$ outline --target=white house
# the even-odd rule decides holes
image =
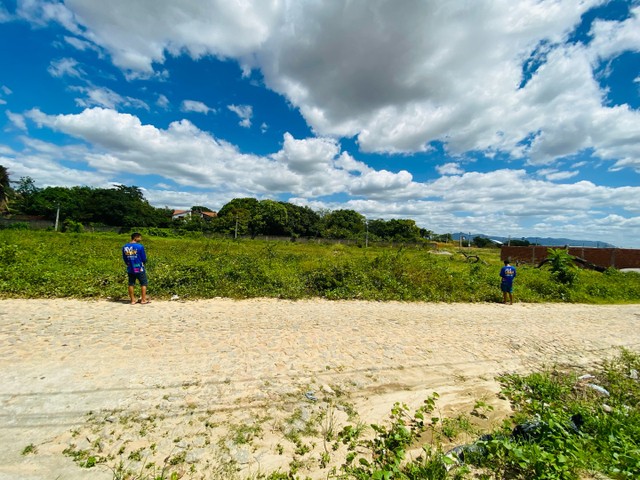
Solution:
[[[198,216],[206,220],[217,217],[217,212],[209,212],[205,211],[201,212],[197,211],[195,212],[191,210],[174,210],[172,215],[172,219],[175,220],[181,218],[186,218],[190,217],[194,215]]]

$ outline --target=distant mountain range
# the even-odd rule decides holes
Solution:
[[[537,237],[511,237],[511,240],[526,240],[533,244],[537,244],[545,246],[579,246],[601,248],[614,248],[615,245],[600,241],[583,240],[579,240],[563,238]],[[481,237],[507,244],[510,237],[492,236],[484,234],[457,232],[459,233],[451,233],[453,240],[458,241],[463,237],[463,242],[467,241],[470,237],[471,241],[475,237]]]

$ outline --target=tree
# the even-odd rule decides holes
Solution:
[[[323,217],[323,229],[322,233],[324,237],[331,238],[355,238],[365,231],[365,217],[354,210],[341,210],[343,209],[330,212]]]
[[[132,198],[129,193],[118,189],[97,189],[91,193],[91,203],[83,205],[84,215],[87,221],[106,224],[107,225],[129,227],[136,225],[135,206],[136,202]]]
[[[218,212],[216,224],[216,231],[229,234],[246,235],[249,233],[249,223],[258,207],[258,200],[254,198],[236,198],[224,205]]]
[[[15,189],[16,197],[16,208],[19,213],[26,214],[30,214],[30,208],[34,200],[34,197],[39,190],[35,185],[34,181],[30,176],[19,178],[17,189]]]
[[[310,208],[305,206],[300,206],[284,202],[279,202],[283,204],[287,211],[287,227],[288,235],[295,237],[301,236],[306,237],[317,237],[320,233],[320,216]]]
[[[206,212],[212,212],[214,211],[205,206],[192,206],[191,208],[191,212],[199,213]]]
[[[574,258],[566,250],[549,248],[547,254],[545,261],[550,267],[552,274],[556,280],[560,283],[567,285],[573,284],[577,276],[576,267],[574,263]]]
[[[259,235],[265,235],[284,236],[289,235],[288,222],[288,216],[287,209],[282,203],[271,200],[263,200],[259,202],[254,213],[249,222],[249,229],[252,237]]]
[[[26,213],[29,214],[43,216],[50,220],[54,220],[58,208],[60,208],[60,214],[62,219],[71,219],[77,222],[81,222],[86,220],[82,215],[84,206],[87,202],[90,191],[89,187],[75,187],[71,188],[63,187],[45,187],[47,188],[37,190],[31,197]]]
[[[420,228],[420,233],[421,237],[426,239],[429,240],[431,239],[434,234],[434,232],[430,230],[422,228]]]
[[[494,242],[487,238],[485,237],[477,236],[475,237],[474,237],[472,241],[474,246],[481,248],[486,248],[495,247],[496,245]]]
[[[439,242],[449,243],[453,241],[452,235],[449,233],[445,234],[439,234],[435,235],[432,237],[434,241]]]
[[[133,186],[118,185],[113,189],[88,189],[87,197],[81,202],[80,211],[76,214],[76,218],[86,222],[102,223],[108,225],[129,228],[137,226],[145,227],[154,226],[169,226],[171,219],[170,211],[166,209],[157,209],[148,203],[139,187]],[[87,187],[73,187],[82,189]]]
[[[180,223],[178,228],[188,231],[199,231],[201,232],[205,230],[206,225],[204,219],[200,215],[196,214],[197,215],[191,215],[187,217],[179,219]]]
[[[387,222],[388,226],[388,239],[394,241],[417,241],[421,238],[419,226],[417,227],[414,220],[406,219],[392,219]]]
[[[158,209],[150,205],[138,187],[121,185],[109,189],[93,188],[85,186],[63,187],[47,187],[43,189],[38,189],[30,177],[21,178],[16,191],[20,213],[43,216],[53,221],[59,208],[61,219],[87,224],[93,223],[130,228],[136,226],[169,226],[171,219],[171,215],[169,209]]]
[[[10,184],[10,180],[8,170],[4,166],[0,165],[0,213],[8,211],[8,205],[10,194],[12,191]]]
[[[388,226],[387,222],[383,219],[373,219],[368,221],[366,227],[368,228],[369,238],[371,240],[388,239]]]

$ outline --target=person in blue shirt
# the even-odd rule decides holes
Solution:
[[[508,295],[511,304],[513,304],[513,281],[516,276],[516,271],[515,267],[511,266],[508,259],[504,261],[504,266],[500,269],[501,285],[501,290],[503,294],[503,303],[507,303],[507,297]]]
[[[131,305],[135,305],[137,301],[135,297],[135,284],[137,280],[141,287],[141,295],[140,304],[146,304],[150,303],[146,296],[146,292],[148,283],[145,266],[147,259],[144,247],[141,243],[142,237],[140,233],[136,232],[131,234],[131,241],[122,247],[122,257],[127,267],[128,281],[128,291]]]

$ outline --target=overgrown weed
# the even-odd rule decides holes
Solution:
[[[481,256],[482,262],[471,263],[452,246],[451,256],[431,255],[428,246],[408,248],[397,247],[330,245],[200,238],[165,238],[148,235],[143,239],[148,255],[149,293],[159,299],[168,299],[176,295],[182,299],[225,297],[237,299],[263,297],[294,299],[310,298],[450,302],[499,302],[500,297],[498,272],[501,264],[498,249],[473,249],[469,252]],[[0,260],[3,264],[0,274],[0,297],[45,298],[67,297],[124,299],[126,295],[126,278],[119,248],[128,240],[128,235],[84,233],[64,233],[0,229]],[[611,269],[603,273],[577,269],[571,283],[563,283],[548,269],[519,266],[515,289],[516,300],[523,302],[550,302],[619,303],[640,302],[640,273],[624,273]]]

